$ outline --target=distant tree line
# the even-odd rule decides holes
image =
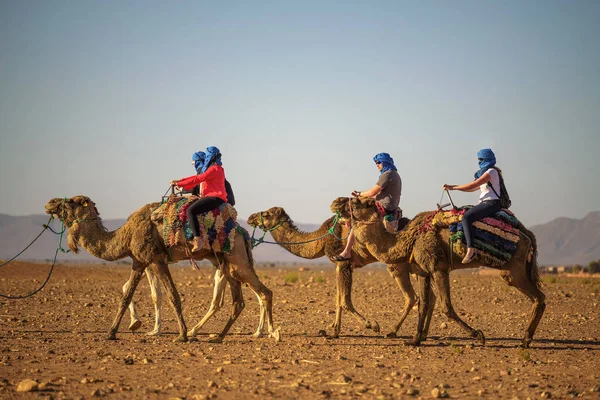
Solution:
[[[600,273],[600,258],[599,260],[591,261],[588,265],[588,273]]]

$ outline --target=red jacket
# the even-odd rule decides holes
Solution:
[[[224,169],[219,165],[213,165],[207,169],[204,173],[191,176],[177,181],[177,186],[181,187],[185,190],[189,190],[202,183],[200,197],[216,197],[220,198],[227,203],[227,196],[225,186],[225,178]]]

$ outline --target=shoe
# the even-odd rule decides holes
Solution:
[[[191,251],[194,252],[201,250],[201,247],[200,238],[195,236],[193,244],[194,243],[193,247]]]
[[[340,255],[338,255],[330,257],[330,260],[335,262],[350,261],[351,259],[351,257],[347,257],[347,258]]]
[[[462,262],[462,264],[469,264],[473,259],[476,253],[475,249],[469,248],[467,251],[467,253],[463,259]]]

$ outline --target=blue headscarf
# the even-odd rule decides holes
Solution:
[[[389,170],[397,171],[397,169],[394,164],[393,158],[387,153],[379,153],[372,159],[376,162],[381,162],[383,165],[383,169],[382,167],[381,174],[382,174],[388,171]]]
[[[192,155],[192,159],[194,162],[194,166],[196,171],[199,172],[203,166],[205,159],[205,153],[201,151],[197,152]]]
[[[220,151],[217,147],[213,146],[209,146],[211,147],[207,147],[206,152],[205,162],[202,168],[201,173],[204,173],[210,166],[215,165],[222,165],[221,159],[220,161],[221,155]]]
[[[475,179],[477,179],[483,175],[488,169],[496,165],[496,160],[495,155],[491,149],[487,148],[485,149],[481,149],[477,154],[479,161],[479,165],[480,169],[474,174]]]

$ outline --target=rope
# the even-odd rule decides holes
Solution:
[[[273,242],[264,240],[264,238],[268,232],[271,232],[283,225],[283,222],[279,223],[279,224],[272,228],[265,229],[262,217],[262,213],[263,212],[259,213],[260,221],[260,228],[263,232],[262,238],[256,239],[254,237],[257,226],[254,227],[251,238],[252,248],[256,247],[262,243],[282,245],[294,245],[305,244],[320,240],[329,235],[333,235],[335,237],[339,240],[343,240],[345,239],[338,238],[334,231],[339,218],[339,212],[336,212],[334,219],[333,224],[326,233],[316,238],[310,240],[298,242]]]
[[[40,291],[45,287],[49,280],[51,276],[56,263],[57,256],[59,251],[65,253],[69,251],[62,248],[62,242],[63,234],[66,229],[63,221],[61,219],[61,228],[60,235],[59,244],[56,250],[52,265],[45,280],[39,288],[30,293],[26,295],[19,296],[15,296],[7,295],[0,293],[0,297],[8,299],[23,299],[31,297]],[[51,216],[43,231],[34,239],[34,243],[48,227],[48,225],[52,219],[52,216]],[[5,265],[9,262],[15,259],[18,255],[1,265],[0,267]],[[23,250],[19,255],[27,249],[33,242]]]
[[[51,216],[46,224],[43,225],[44,229],[34,238],[32,242],[16,255],[9,260],[0,265],[0,268],[8,264],[17,258],[29,248],[34,242],[38,240],[41,235],[48,229],[55,233],[49,226],[49,223],[52,221],[53,217]]]

